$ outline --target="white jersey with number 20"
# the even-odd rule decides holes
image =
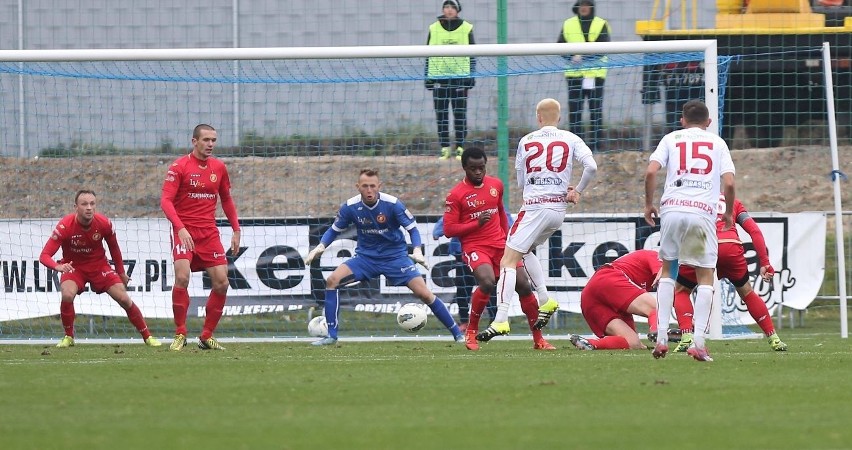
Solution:
[[[528,134],[519,141],[515,165],[519,187],[523,188],[524,211],[545,208],[565,211],[567,207],[565,196],[570,182],[573,165],[572,159],[580,162],[587,157],[592,158],[592,152],[582,139],[573,133],[553,126],[547,126]]]
[[[734,173],[735,169],[728,147],[724,140],[715,134],[697,127],[673,131],[663,137],[649,159],[657,162],[668,169],[663,193],[660,202],[660,215],[670,210],[712,216],[715,220],[717,204],[721,188],[721,175],[725,173]]]

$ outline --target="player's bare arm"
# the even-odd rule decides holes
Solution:
[[[662,166],[658,161],[651,161],[646,169],[645,180],[645,198],[644,215],[646,223],[652,226],[656,225],[655,217],[659,217],[659,212],[653,203],[656,187],[656,174]]]

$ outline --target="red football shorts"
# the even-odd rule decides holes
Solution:
[[[741,281],[747,278],[748,274],[747,267],[747,262],[744,255],[744,247],[740,244],[729,242],[724,242],[719,244],[717,267],[717,279],[726,278],[733,283]],[[687,280],[696,283],[697,281],[694,269],[689,266],[680,266],[678,270],[678,276],[682,276]]]
[[[592,332],[599,337],[604,337],[607,325],[614,319],[621,319],[635,331],[635,326],[633,315],[626,312],[632,302],[646,291],[632,282],[622,271],[609,266],[602,266],[593,276],[581,292],[581,311]]]
[[[466,248],[463,257],[464,262],[474,271],[480,266],[487,264],[491,265],[495,278],[499,278],[500,268],[500,262],[504,253],[504,247],[478,246],[473,246],[469,248]]]
[[[76,267],[75,265],[72,272],[61,273],[60,284],[69,280],[75,282],[78,288],[77,294],[82,293],[87,282],[91,287],[92,291],[99,294],[105,292],[111,287],[116,284],[123,284],[122,280],[106,260],[101,264]]]
[[[200,271],[207,268],[227,264],[224,247],[221,242],[220,235],[218,228],[214,227],[206,228],[187,227],[186,227],[189,232],[195,245],[195,252],[190,252],[182,246],[176,230],[173,230],[173,235],[172,239],[173,247],[173,257],[175,261],[182,259],[190,260],[190,267],[192,272]]]

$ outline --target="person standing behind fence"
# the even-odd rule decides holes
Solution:
[[[467,103],[468,91],[475,86],[475,80],[471,75],[475,68],[475,57],[431,57],[427,59],[425,73],[425,87],[432,92],[441,149],[440,159],[445,160],[453,157],[453,149],[449,132],[449,122],[450,106],[452,108],[455,138],[455,157],[460,160],[467,133]],[[473,25],[458,16],[462,9],[460,0],[445,0],[442,4],[442,14],[437,21],[430,25],[426,45],[474,45]]]
[[[607,73],[606,65],[608,60],[607,56],[596,54],[571,56],[569,66],[565,72],[568,88],[569,130],[580,136],[593,152],[598,152],[601,144],[601,131],[603,124],[603,104],[604,84]],[[595,16],[595,4],[593,0],[578,0],[572,10],[577,16],[565,19],[557,43],[610,42],[610,25],[605,19]],[[588,133],[584,132],[582,114],[585,98],[588,98],[590,117],[590,129]]]

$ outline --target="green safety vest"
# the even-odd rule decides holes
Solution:
[[[563,25],[563,36],[567,43],[572,43],[587,42],[583,34],[579,17],[575,16],[566,20]],[[585,69],[569,69],[565,71],[565,77],[584,77],[605,78],[607,74],[607,69],[605,68]],[[603,29],[607,24],[605,20],[598,17],[594,17],[589,30],[588,42],[595,42]],[[609,59],[605,56],[599,60],[602,63],[606,63]]]
[[[468,77],[470,74],[470,57],[428,57],[428,78],[439,78]],[[462,25],[453,31],[448,31],[441,26],[440,22],[435,22],[429,27],[430,33],[429,45],[469,45],[469,35],[473,29],[473,25],[467,21],[463,21]]]

